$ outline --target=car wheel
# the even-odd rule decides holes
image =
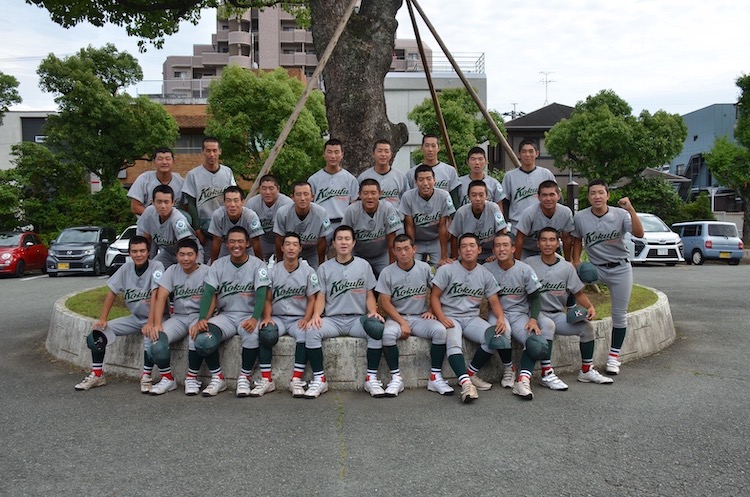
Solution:
[[[730,259],[728,263],[730,264],[728,265],[739,265],[740,261],[739,259]]]
[[[704,257],[701,251],[700,250],[696,250],[692,253],[691,260],[692,258],[692,263],[696,265],[702,265],[704,262]]]
[[[93,273],[96,277],[102,274],[101,261],[97,258],[94,263]]]
[[[21,277],[24,275],[25,271],[25,263],[22,259],[17,262],[15,276],[17,277]]]

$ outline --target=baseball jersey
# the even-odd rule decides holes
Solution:
[[[529,314],[530,310],[528,299],[528,295],[540,289],[541,285],[537,276],[533,269],[527,264],[521,261],[515,261],[513,265],[507,270],[502,269],[498,262],[494,261],[483,265],[490,272],[497,282],[499,286],[498,294],[502,307],[505,312],[513,312]]]
[[[551,227],[560,232],[571,233],[574,227],[573,222],[573,214],[570,208],[564,205],[558,203],[555,208],[555,212],[551,217],[547,217],[542,211],[541,204],[537,203],[536,205],[532,205],[522,212],[515,225],[516,231],[523,233],[525,237],[522,249],[536,253],[540,252],[537,244],[540,230],[547,227]]]
[[[204,282],[216,289],[217,303],[217,309],[221,312],[244,312],[251,316],[254,310],[256,290],[261,287],[266,287],[270,284],[267,267],[263,261],[253,256],[249,256],[246,262],[238,267],[232,262],[230,256],[218,258],[210,267]]]
[[[405,271],[394,262],[382,270],[378,279],[375,291],[382,294],[389,295],[394,308],[402,315],[421,315],[428,311],[429,303],[427,299],[428,289],[432,287],[432,269],[426,262],[415,260],[413,267]]]
[[[444,314],[449,317],[461,318],[478,316],[482,299],[496,294],[499,290],[497,282],[484,266],[478,264],[473,270],[468,270],[458,261],[438,267],[432,283],[434,287],[439,287],[442,291],[440,299]]]
[[[376,279],[369,263],[363,259],[355,256],[352,260],[345,264],[339,263],[335,258],[327,260],[318,269],[318,276],[321,289],[325,292],[325,316],[348,315],[367,315],[366,300],[367,292],[374,289],[376,285]]]
[[[357,179],[359,183],[366,179],[375,179],[380,185],[381,191],[381,195],[380,199],[388,201],[398,210],[401,198],[406,191],[410,189],[409,184],[405,175],[399,171],[391,167],[387,173],[383,174],[376,171],[373,166],[360,174]]]
[[[255,212],[258,216],[264,233],[261,238],[261,244],[264,256],[269,256],[275,252],[275,234],[273,230],[275,217],[280,207],[293,203],[289,197],[280,193],[273,205],[269,206],[265,203],[259,194],[247,199],[245,206]]]
[[[328,214],[324,208],[316,204],[310,204],[310,210],[304,219],[300,219],[297,214],[295,208],[293,203],[280,207],[277,213],[274,225],[274,232],[279,235],[283,236],[286,232],[295,232],[300,236],[303,249],[300,258],[308,258],[314,255],[317,259],[317,243],[320,238],[324,238],[332,232],[332,229]]]
[[[153,205],[146,208],[137,223],[137,234],[142,235],[145,233],[151,236],[153,244],[172,255],[175,255],[177,251],[177,242],[185,238],[191,238],[200,246],[192,228],[183,214],[174,207],[167,221],[161,222],[156,208]]]
[[[219,164],[219,169],[215,172],[211,172],[201,165],[189,171],[183,183],[182,194],[195,198],[200,222],[201,229],[207,231],[210,224],[211,217],[214,211],[223,207],[223,193],[226,187],[232,185],[236,185],[232,170],[226,166]]]
[[[541,302],[541,310],[548,313],[565,312],[567,307],[568,292],[575,294],[582,290],[584,286],[577,274],[575,267],[568,262],[557,257],[554,264],[549,265],[542,261],[541,256],[532,256],[525,261],[536,273],[542,286],[540,294]]]
[[[574,225],[573,236],[582,240],[590,261],[594,264],[600,265],[621,260],[628,258],[629,253],[624,242],[624,233],[632,231],[632,220],[629,213],[623,208],[608,206],[607,212],[601,217],[594,214],[590,207],[578,212],[574,218]]]
[[[435,188],[432,196],[428,199],[424,199],[419,193],[418,189],[412,189],[406,192],[401,199],[400,212],[405,216],[411,216],[414,222],[416,241],[430,241],[438,238],[438,232],[439,222],[441,218],[450,216],[456,212],[451,197],[447,191]]]
[[[325,208],[330,220],[338,220],[342,219],[347,207],[358,198],[359,185],[355,177],[346,170],[342,169],[334,174],[328,173],[325,169],[321,169],[308,178],[308,182],[312,186],[313,200],[315,203]]]
[[[149,315],[152,292],[157,286],[164,272],[163,263],[156,261],[148,261],[146,269],[140,276],[136,273],[135,265],[132,260],[127,262],[122,266],[108,279],[107,286],[115,294],[123,293],[125,304],[132,315],[140,319],[148,319]]]
[[[512,224],[513,233],[515,233],[515,225],[523,211],[537,201],[539,184],[547,180],[557,181],[554,176],[547,168],[535,166],[533,170],[528,173],[519,167],[506,173],[502,182],[503,198],[509,201],[508,219]]]
[[[491,176],[486,175],[481,179],[487,187],[488,193],[488,199],[495,203],[497,203],[501,201],[503,197],[503,188],[499,181]],[[468,194],[469,184],[473,181],[469,174],[459,177],[460,185],[460,193],[459,191],[460,205],[462,206],[470,203]]]
[[[435,188],[449,192],[459,186],[460,182],[455,168],[450,165],[443,162],[440,162],[434,166],[431,166],[435,176]],[[415,177],[416,168],[423,164],[420,164],[411,168],[406,176],[410,188],[415,188],[416,184]]]
[[[226,235],[231,228],[238,226],[245,228],[251,238],[257,237],[263,235],[263,230],[258,214],[244,206],[241,211],[240,217],[236,222],[230,221],[226,208],[220,208],[215,211],[212,216],[208,231],[211,235],[221,238],[224,242]],[[230,254],[225,244],[222,242],[221,250],[218,257],[221,257]],[[252,247],[248,247],[248,252],[252,251]]]
[[[498,205],[495,202],[485,201],[484,209],[478,218],[474,214],[471,204],[465,205],[459,208],[450,225],[449,232],[457,238],[466,233],[473,233],[478,236],[483,253],[492,252],[493,244],[495,235],[507,226],[506,222]]]
[[[354,255],[367,259],[381,257],[388,254],[387,235],[391,233],[403,233],[403,224],[401,216],[389,202],[380,201],[375,213],[371,215],[365,211],[359,200],[348,207],[344,215],[343,224],[350,226],[354,229],[356,243],[354,247]]]
[[[166,290],[172,295],[174,306],[174,314],[187,315],[199,312],[201,299],[205,288],[204,284],[209,268],[207,265],[200,265],[190,274],[186,273],[179,264],[175,264],[166,269],[157,284]]]
[[[282,261],[276,264],[269,270],[269,274],[272,296],[272,316],[284,316],[303,317],[307,309],[307,298],[318,293],[321,289],[317,275],[314,269],[304,260],[299,260],[298,268],[291,272],[287,271]]]
[[[153,191],[155,187],[164,184],[158,179],[156,171],[147,171],[140,174],[133,183],[128,191],[127,196],[141,202],[146,207],[150,206],[153,201]],[[172,189],[174,193],[174,200],[179,203],[181,193],[183,184],[183,179],[181,175],[173,172],[170,182],[168,184]]]

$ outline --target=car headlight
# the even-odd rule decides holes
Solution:
[[[83,251],[83,255],[86,256],[94,255],[95,253],[95,249],[89,249]]]
[[[0,258],[3,260],[10,260],[11,258],[11,254],[9,253],[5,253],[0,256]]]

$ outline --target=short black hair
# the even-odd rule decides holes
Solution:
[[[265,182],[272,182],[278,187],[280,186],[278,180],[274,175],[270,174],[266,174],[261,177],[259,181],[259,185]]]
[[[381,189],[380,183],[376,180],[372,178],[366,178],[360,182],[359,189],[360,193],[362,191],[363,187],[368,186],[376,186],[380,193]]]
[[[434,171],[432,167],[424,164],[421,164],[415,168],[414,177],[415,183],[416,181],[419,173],[428,172],[433,176],[434,179],[435,175]]]
[[[293,184],[291,190],[293,196],[297,187],[306,186],[310,188],[310,189],[312,193],[312,186],[309,182],[305,181],[298,181]]]
[[[557,238],[559,235],[559,233],[554,227],[550,226],[547,226],[539,230],[538,234],[539,236],[543,233],[548,232],[554,233]]]
[[[343,145],[341,141],[335,138],[330,138],[332,139],[327,140],[324,145],[324,150],[329,146],[338,146],[342,148],[343,151]]]
[[[467,162],[471,156],[477,154],[481,154],[486,160],[486,154],[485,150],[480,147],[476,146],[470,149],[467,154]]]
[[[282,243],[286,241],[286,239],[292,237],[292,238],[296,238],[299,243],[301,244],[301,237],[298,233],[290,231],[287,232],[286,231],[282,238]]]
[[[439,143],[439,136],[435,134],[431,133],[430,133],[423,134],[421,145],[422,144],[423,146],[427,138],[435,138],[438,142]]]
[[[150,243],[149,239],[143,236],[139,235],[135,235],[129,239],[128,246],[128,250],[129,250],[135,245],[141,244],[145,244],[148,250],[150,251]]]
[[[416,243],[412,237],[407,234],[403,233],[398,235],[394,238],[393,245],[395,248],[396,243],[400,243],[408,241],[413,248],[416,244]]]
[[[191,238],[184,238],[179,240],[177,244],[177,251],[182,248],[186,248],[191,249],[197,254],[199,253],[199,249],[197,244],[195,240]]]
[[[174,152],[171,148],[167,147],[160,147],[156,149],[155,150],[152,156],[152,161],[155,160],[157,154],[162,153],[169,153],[172,157],[174,160]]]
[[[536,141],[531,139],[525,139],[520,142],[520,143],[518,147],[518,152],[520,152],[523,147],[527,145],[531,145],[537,151],[539,151],[539,147]]]
[[[379,139],[374,143],[373,148],[372,150],[375,151],[375,150],[379,144],[387,144],[391,150],[392,152],[393,147],[391,142],[389,140],[385,139]]]
[[[244,199],[245,195],[243,189],[236,185],[230,185],[224,189],[223,193],[224,199],[228,193],[239,193],[241,199]]]
[[[601,179],[593,179],[595,180],[591,180],[588,184],[588,188],[590,189],[590,187],[600,185],[604,187],[607,192],[609,192],[609,187],[605,180]]]
[[[159,193],[165,194],[169,194],[173,201],[174,201],[174,191],[171,187],[171,186],[163,184],[158,184],[153,190],[152,195],[152,199],[155,199],[156,194]]]
[[[244,227],[240,226],[233,226],[233,227],[229,229],[227,233],[226,238],[228,240],[230,234],[235,233],[242,233],[247,241],[251,240],[247,231]]]
[[[205,149],[205,144],[208,143],[216,143],[219,147],[220,149],[220,142],[218,138],[209,136],[206,136],[202,141],[202,149]]]
[[[486,183],[482,180],[472,180],[469,184],[467,190],[467,195],[470,193],[472,188],[480,186],[484,188],[488,195],[489,195],[489,190]]]
[[[334,231],[332,237],[335,241],[335,239],[338,233],[343,231],[347,231],[351,232],[352,236],[352,238],[355,238],[355,232],[353,228],[352,227],[348,225],[342,224],[337,227]]]
[[[459,248],[464,239],[471,238],[477,243],[475,244],[480,245],[480,241],[478,236],[474,233],[472,232],[468,232],[463,234],[459,237],[458,242]]]
[[[539,184],[537,191],[539,193],[541,193],[541,190],[547,188],[553,188],[557,191],[559,192],[559,186],[556,181],[552,180],[545,180]]]

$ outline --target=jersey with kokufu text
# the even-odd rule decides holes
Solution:
[[[381,191],[381,195],[380,199],[387,201],[393,205],[398,210],[401,198],[406,191],[410,189],[406,176],[401,172],[391,167],[387,173],[383,174],[376,171],[373,166],[360,174],[357,179],[359,183],[366,179],[373,179],[379,182]]]
[[[205,283],[216,289],[217,305],[218,312],[244,312],[252,315],[254,309],[256,292],[258,288],[269,286],[268,269],[263,261],[253,256],[248,256],[248,260],[238,267],[231,261],[231,257],[227,256],[218,259],[211,264]]]
[[[530,206],[522,212],[516,224],[516,231],[524,234],[524,238],[523,249],[533,252],[539,252],[538,243],[539,233],[543,228],[552,227],[559,233],[571,233],[574,227],[573,222],[573,214],[570,208],[561,204],[556,204],[554,213],[551,217],[547,217],[543,212],[541,208],[541,204],[537,203]]]
[[[527,172],[519,167],[508,172],[504,176],[502,184],[503,192],[503,198],[509,200],[508,217],[508,221],[512,223],[512,228],[515,234],[515,226],[523,211],[538,201],[538,187],[543,181],[550,180],[555,181],[555,177],[548,169],[536,166],[532,171]]]
[[[541,256],[534,256],[526,259],[525,261],[536,273],[542,286],[540,291],[541,303],[541,310],[548,313],[565,312],[567,308],[567,301],[569,293],[575,294],[582,290],[584,286],[577,274],[575,267],[567,261],[556,257],[554,264],[550,265],[542,261]]]
[[[259,194],[252,197],[247,200],[245,206],[255,212],[259,217],[264,234],[262,235],[261,239],[264,256],[272,254],[275,250],[275,234],[273,230],[275,217],[280,207],[294,203],[287,195],[279,193],[275,202],[270,206],[266,205],[263,199]]]
[[[127,196],[141,202],[145,208],[153,204],[153,190],[158,186],[164,184],[158,179],[156,171],[147,171],[140,174],[129,188]],[[175,202],[179,203],[184,180],[181,175],[173,172],[171,175],[171,179],[168,184],[172,189]]]
[[[327,260],[318,269],[318,277],[321,288],[325,295],[326,302],[324,311],[326,316],[346,315],[365,315],[367,311],[366,300],[367,292],[374,289],[376,285],[376,280],[370,264],[365,260],[356,256],[346,264],[339,263],[335,258]]]
[[[226,166],[219,164],[219,169],[215,172],[211,172],[201,165],[189,171],[183,184],[182,194],[192,196],[196,201],[196,205],[200,221],[201,230],[208,230],[212,214],[216,210],[223,207],[223,192],[228,186],[236,184],[232,170]]]
[[[224,243],[226,240],[226,236],[231,228],[238,226],[243,227],[248,233],[250,238],[261,236],[264,232],[258,215],[250,209],[243,207],[239,218],[236,222],[229,219],[226,208],[222,207],[213,213],[208,232],[215,237],[220,238]],[[224,256],[229,254],[228,249],[223,242],[219,257]]]
[[[473,233],[478,237],[483,251],[492,250],[492,244],[497,233],[506,228],[507,224],[498,205],[495,202],[485,201],[484,209],[478,216],[473,212],[471,203],[459,208],[454,217],[449,228],[449,232],[457,238],[466,233]]]
[[[431,166],[435,177],[435,188],[450,192],[460,185],[460,182],[455,168],[450,165],[443,162],[440,162],[434,166]],[[416,188],[416,183],[415,174],[416,170],[421,164],[413,167],[407,172],[407,180],[410,188]]]
[[[488,194],[488,200],[497,203],[501,201],[503,197],[503,188],[500,182],[491,176],[485,175],[482,179],[487,188]],[[469,190],[469,184],[473,181],[469,174],[459,177],[460,185],[461,185],[459,194],[460,202],[460,206],[462,206],[470,203],[468,188]]]
[[[141,235],[146,234],[150,235],[152,239],[152,244],[157,246],[160,250],[164,250],[170,254],[175,255],[177,251],[177,243],[181,240],[187,238],[193,239],[200,246],[192,228],[183,214],[178,210],[173,208],[168,219],[162,222],[154,205],[146,208],[137,223],[137,234]]]
[[[481,265],[477,265],[471,270],[466,269],[459,260],[438,268],[433,281],[433,286],[441,289],[440,301],[443,312],[446,316],[459,318],[479,316],[482,299],[496,294],[499,289],[497,282],[489,272]]]
[[[396,262],[381,270],[375,290],[379,293],[390,296],[390,300],[395,309],[402,315],[422,315],[429,310],[428,292],[432,285],[433,276],[431,268],[427,263],[415,260],[413,266],[407,270],[400,268]]]
[[[541,284],[534,270],[527,264],[521,261],[515,261],[513,265],[505,271],[496,260],[485,264],[484,267],[490,272],[497,282],[499,286],[498,294],[502,307],[505,312],[512,312],[529,314],[530,310],[528,300],[528,296],[541,288]]]
[[[439,223],[441,218],[450,216],[455,213],[455,208],[448,192],[436,188],[431,196],[427,199],[423,198],[419,193],[418,189],[412,189],[406,192],[402,198],[400,206],[401,213],[405,216],[409,216],[413,219],[415,227],[415,235],[417,241],[428,241],[437,240],[439,233]]]
[[[324,238],[332,232],[332,229],[328,214],[324,208],[316,204],[311,204],[309,212],[301,219],[296,211],[294,203],[279,208],[274,225],[274,232],[279,235],[283,236],[286,232],[295,232],[300,236],[303,249],[301,257],[307,257],[307,254],[314,253],[319,239]]]
[[[315,173],[308,179],[308,183],[312,186],[313,200],[316,204],[325,208],[330,219],[342,219],[347,207],[358,198],[359,185],[355,177],[346,170],[342,169],[332,175],[323,168]]]
[[[306,314],[308,297],[317,294],[321,289],[318,277],[314,269],[305,260],[300,260],[297,268],[290,272],[284,267],[283,261],[277,263],[269,270],[269,274],[272,297],[272,316],[283,316],[302,317]]]
[[[625,232],[632,232],[632,220],[630,214],[623,208],[608,206],[607,212],[601,216],[597,216],[592,212],[590,207],[579,212],[575,215],[573,236],[582,240],[590,261],[594,264],[599,265],[620,261],[628,258],[629,253],[624,242]]]
[[[180,315],[187,315],[199,312],[201,299],[203,295],[205,286],[204,284],[210,267],[203,265],[198,265],[194,271],[188,274],[183,269],[179,264],[174,264],[165,271],[158,283],[158,284],[172,295],[174,307],[174,313]]]
[[[372,215],[365,211],[361,201],[357,201],[349,206],[344,215],[343,224],[350,226],[354,229],[356,243],[354,247],[354,254],[365,259],[377,258],[388,254],[387,235],[392,233],[403,234],[403,226],[402,217],[389,202],[379,201],[376,211]]]
[[[144,273],[137,275],[135,265],[131,260],[122,265],[108,280],[107,286],[114,293],[123,295],[125,303],[131,314],[140,319],[147,319],[149,315],[152,292],[157,286],[164,272],[163,264],[158,261],[148,261]]]

